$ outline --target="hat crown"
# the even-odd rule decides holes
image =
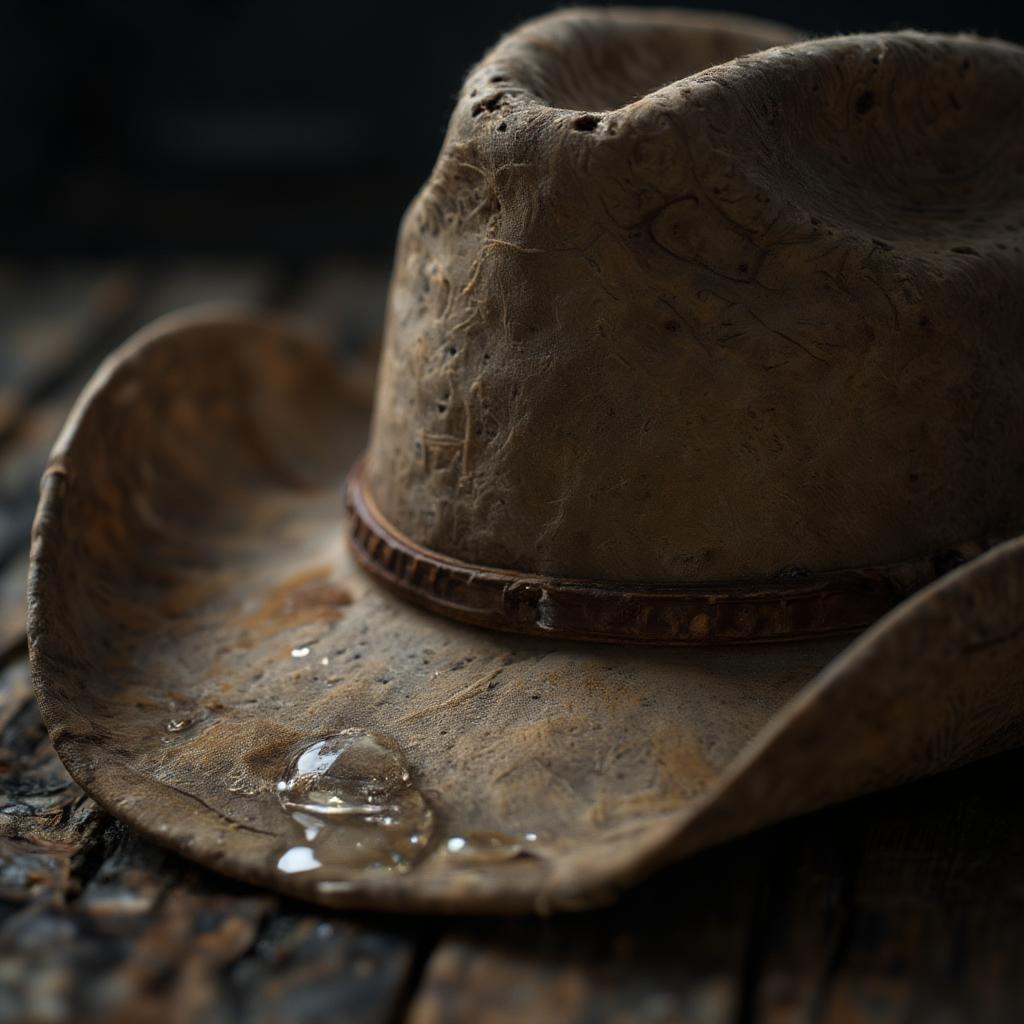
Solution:
[[[813,571],[907,560],[967,541],[1020,532],[1024,513],[1024,359],[1019,351],[1024,314],[1024,50],[1005,43],[907,32],[796,43],[733,61],[742,52],[786,40],[783,30],[751,21],[748,30],[725,30],[712,17],[673,12],[568,12],[531,22],[502,41],[465,82],[436,169],[402,221],[366,475],[379,510],[417,544],[470,563],[575,578],[677,582],[771,577],[792,567]]]

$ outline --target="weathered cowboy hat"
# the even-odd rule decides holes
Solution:
[[[1020,743],[1024,726],[1024,50],[997,41],[906,32],[795,42],[786,30],[756,22],[667,11],[570,11],[532,22],[506,38],[467,78],[436,168],[402,225],[367,454],[364,409],[330,362],[287,321],[210,311],[159,321],[105,364],[75,409],[44,477],[32,556],[30,637],[38,697],[55,746],[79,783],[135,829],[219,871],[327,904],[406,910],[514,912],[590,906],[672,859],[764,824]]]

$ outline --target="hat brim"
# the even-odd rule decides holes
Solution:
[[[353,566],[345,545],[342,482],[363,445],[370,413],[323,353],[288,322],[223,310],[164,318],[128,343],[99,370],[69,420],[44,477],[31,557],[29,638],[37,696],[55,747],[76,780],[107,809],[143,834],[217,871],[323,904],[400,911],[537,912],[592,907],[671,859],[777,820],[1020,743],[1024,716],[1024,543],[1011,541],[936,581],[857,638],[724,649],[647,650],[576,644],[485,632],[424,613],[385,592]],[[433,811],[415,865],[338,866],[325,858],[310,870],[282,871],[282,855],[305,841],[279,799],[278,782],[301,747],[351,728],[385,736],[404,753],[413,785]]]

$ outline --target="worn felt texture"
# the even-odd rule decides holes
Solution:
[[[383,515],[418,544],[474,564],[577,578],[698,583],[894,562],[1020,532],[1024,514],[1024,363],[1019,357],[1024,309],[1024,49],[994,40],[904,32],[794,42],[786,29],[731,17],[630,9],[562,12],[527,24],[504,39],[467,77],[432,176],[408,210],[399,235],[368,469],[370,485]]]

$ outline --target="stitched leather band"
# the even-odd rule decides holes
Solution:
[[[503,631],[570,640],[657,645],[712,645],[805,639],[862,630],[911,593],[984,550],[989,545],[963,544],[940,553],[894,564],[811,574],[794,571],[766,580],[677,586],[566,579],[474,565],[421,547],[385,520],[367,490],[360,460],[348,477],[349,543],[356,561],[383,585],[417,605],[460,622]]]

